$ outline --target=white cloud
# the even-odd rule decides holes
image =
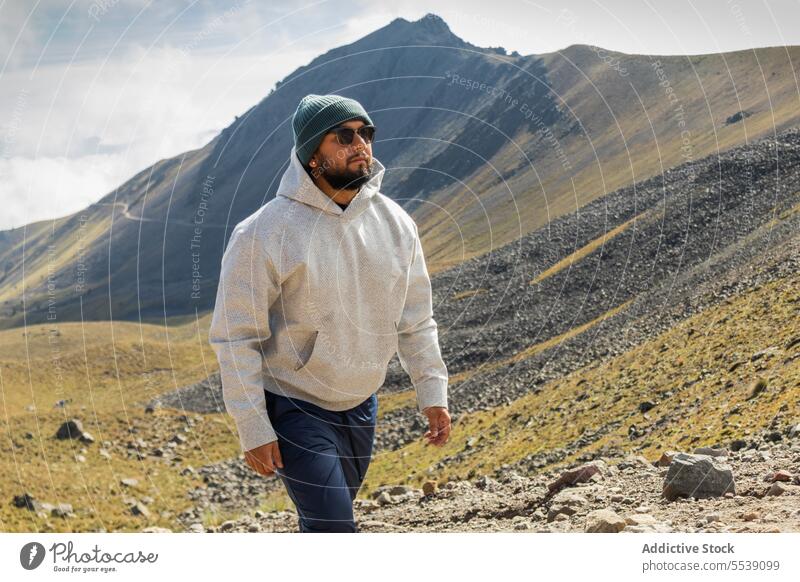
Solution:
[[[32,222],[69,215],[82,209],[99,198],[98,192],[106,192],[130,177],[128,168],[129,162],[121,154],[88,156],[68,159],[61,157],[31,159],[25,158],[0,159],[0,173],[4,189],[14,193],[14,198],[4,203],[4,209],[0,217],[0,229],[16,228]]]
[[[313,32],[314,28],[295,30],[294,25],[305,16],[302,12],[290,20],[273,23],[282,14],[257,9],[257,3],[244,2],[219,8],[172,29],[152,48],[155,39],[131,33],[132,39],[109,51],[116,39],[110,24],[115,18],[124,22],[126,5],[113,5],[96,26],[105,43],[86,37],[89,57],[71,54],[77,41],[61,38],[51,44],[56,60],[44,59],[39,68],[19,67],[0,76],[0,178],[4,194],[4,212],[0,217],[0,229],[75,212],[113,190],[130,177],[155,162],[205,145],[215,134],[268,94],[274,83],[323,52],[343,43],[344,26],[324,35],[299,36]],[[86,20],[86,1],[79,12],[71,15],[72,33],[82,34],[74,21]],[[311,15],[324,26],[338,23],[319,9]],[[165,25],[154,15],[149,16],[154,24]],[[162,31],[155,27],[154,38]]]
[[[0,229],[20,225],[20,220],[27,222],[69,214],[98,199],[138,172],[156,161],[202,146],[217,132],[232,122],[235,115],[242,113],[265,96],[271,85],[296,65],[274,59],[270,69],[265,69],[261,57],[184,56],[177,48],[163,47],[148,52],[134,47],[124,59],[102,67],[96,63],[82,63],[66,70],[61,66],[40,67],[32,81],[21,71],[6,76],[0,91],[0,120],[5,138],[1,143],[0,178],[4,192],[12,193],[4,203],[4,212],[0,217]]]

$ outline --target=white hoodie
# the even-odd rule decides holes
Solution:
[[[378,191],[386,168],[374,157],[374,175],[343,210],[315,185],[302,166],[293,147],[288,168],[283,175],[275,198],[235,226],[224,254],[209,338],[219,361],[225,407],[235,420],[244,452],[277,439],[266,410],[264,390],[310,402],[328,410],[345,410],[357,406],[378,390],[384,382],[388,363],[395,353],[411,379],[420,411],[429,406],[447,406],[448,373],[439,349],[437,325],[432,313],[431,286],[416,224],[401,206]]]

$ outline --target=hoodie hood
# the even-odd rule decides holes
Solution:
[[[285,171],[281,179],[276,195],[286,197],[319,209],[329,214],[339,215],[344,213],[343,209],[320,189],[316,185],[304,168],[297,155],[296,148],[292,147],[289,166]],[[369,181],[363,185],[347,207],[348,211],[352,208],[358,212],[347,212],[349,214],[355,214],[360,213],[361,207],[365,207],[379,191],[386,167],[373,155],[373,175]]]

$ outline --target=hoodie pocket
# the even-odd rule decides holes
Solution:
[[[337,336],[323,330],[316,332],[313,348],[307,359],[295,369],[296,373],[313,379],[317,385],[321,384],[333,393],[340,394],[369,393],[378,389],[385,379],[387,365],[397,350],[396,326],[393,322],[389,331],[379,334],[361,337],[357,342],[350,343],[354,338]]]
[[[297,353],[298,361],[294,371],[298,371],[307,366],[315,350],[319,333],[319,331],[315,331],[302,350]]]

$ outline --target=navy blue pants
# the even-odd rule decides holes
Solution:
[[[354,408],[343,411],[329,411],[306,401],[275,394],[265,390],[268,415],[278,438],[278,443],[284,467],[275,471],[284,484],[297,509],[300,532],[356,532],[352,503],[363,481],[371,459],[377,416],[377,394],[373,395]]]

